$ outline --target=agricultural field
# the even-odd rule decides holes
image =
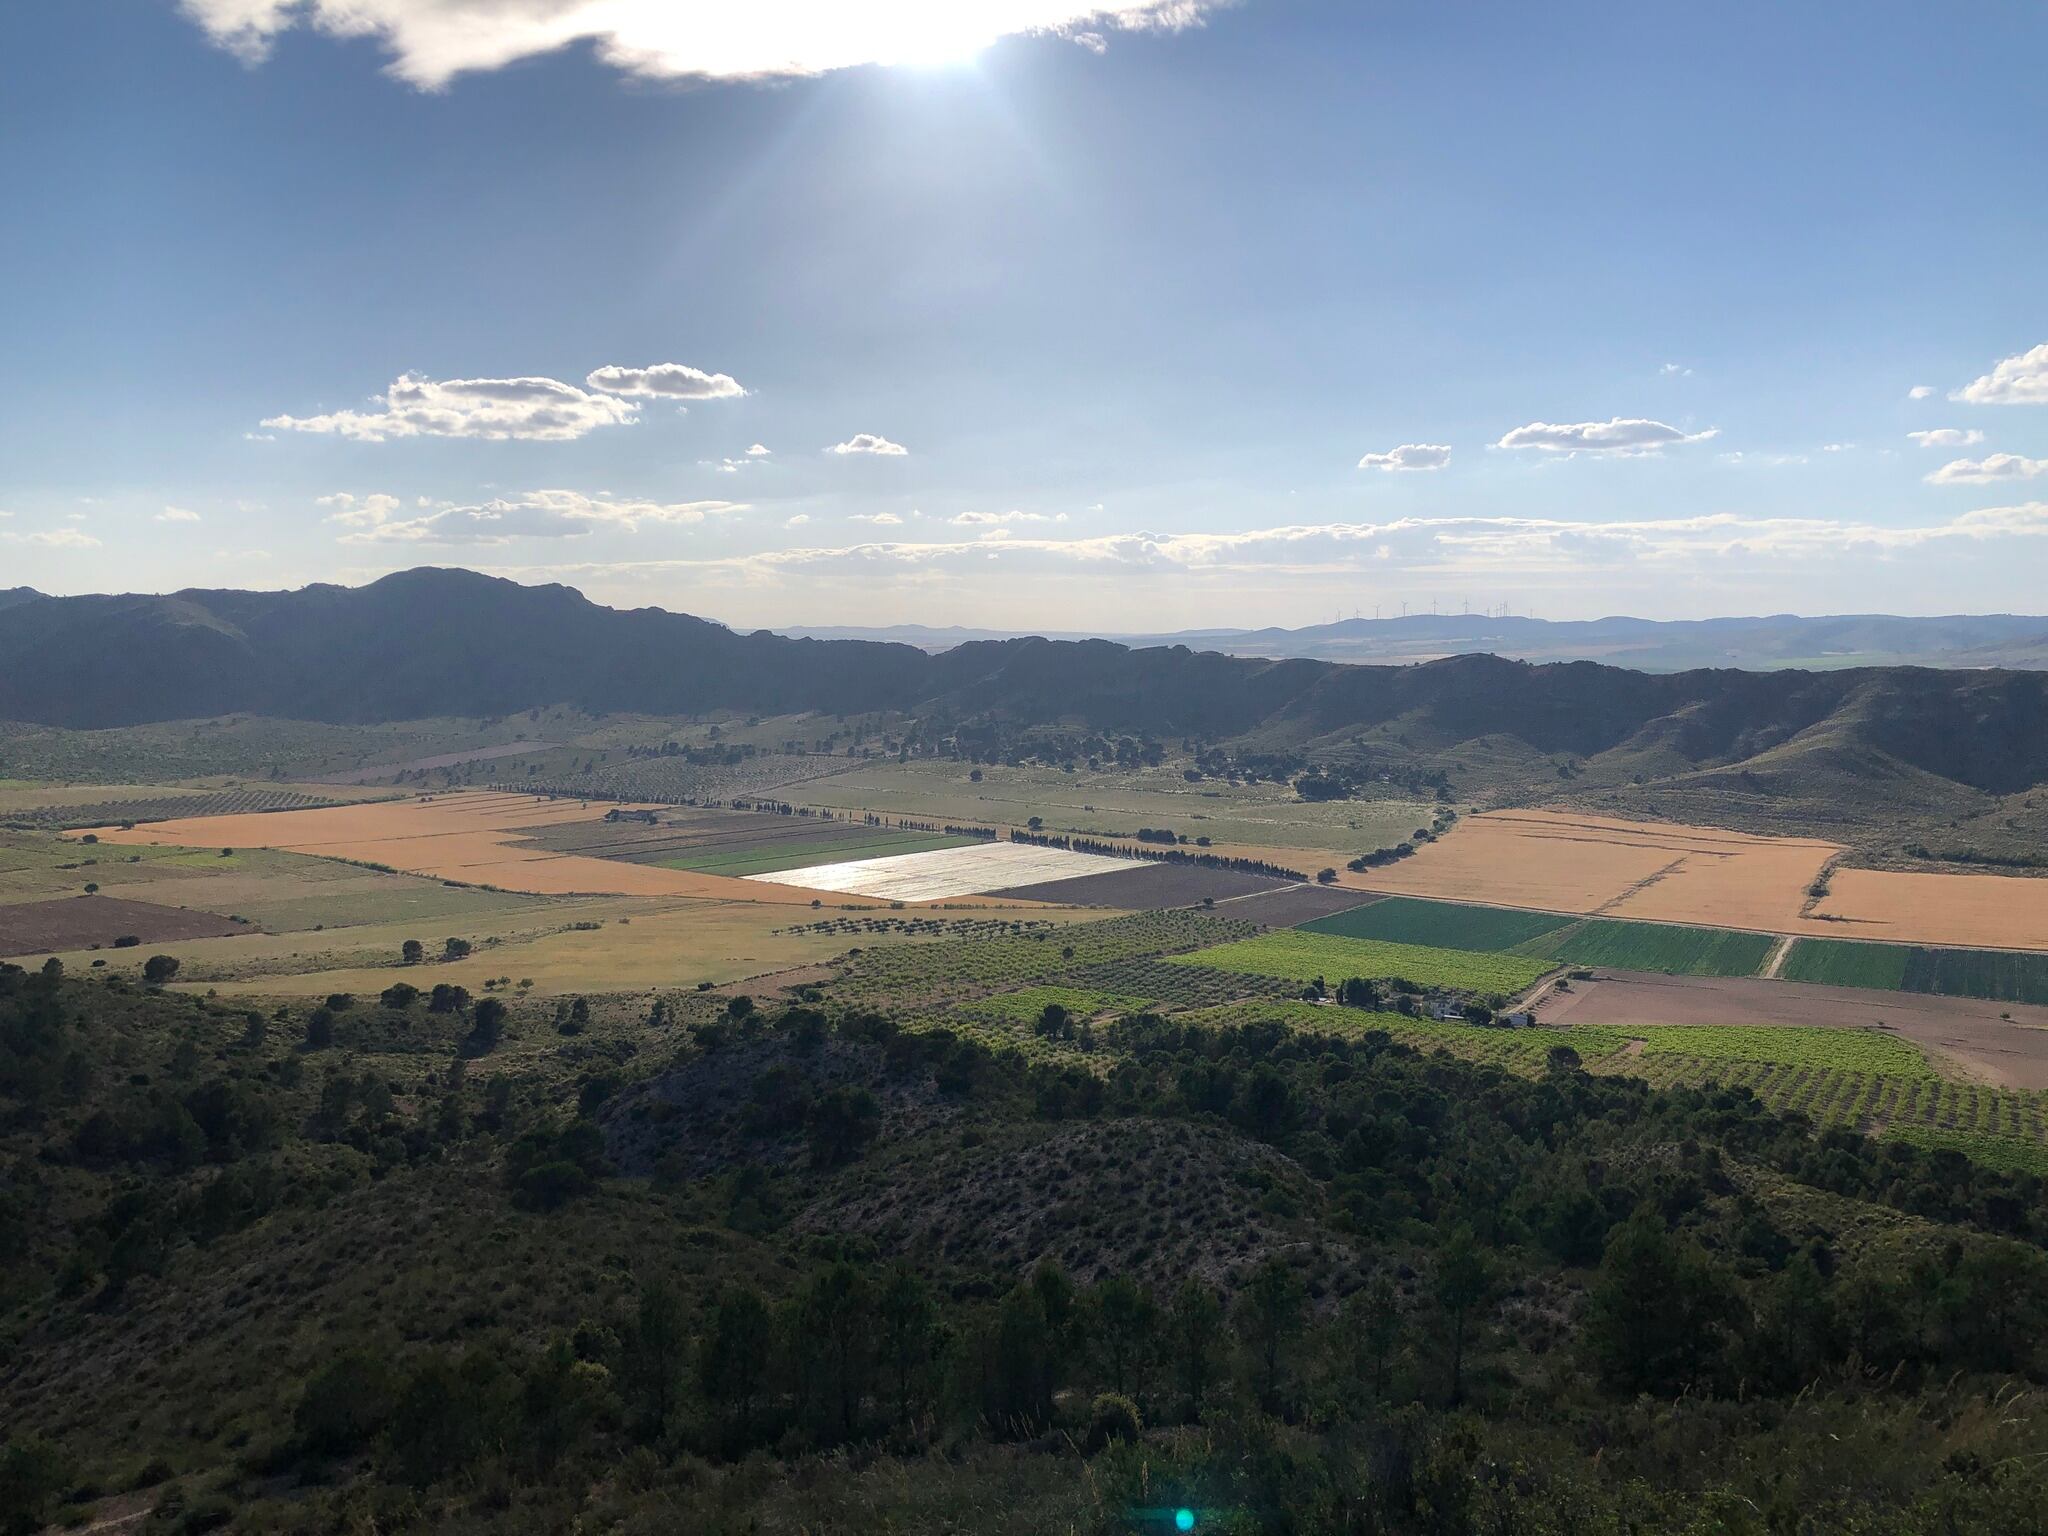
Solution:
[[[14,803],[0,813],[0,822],[16,830],[55,830],[171,820],[175,818],[223,817],[333,806],[359,797],[354,795],[281,787],[232,786],[215,789],[172,788],[160,791],[139,787],[136,793],[110,798],[96,796],[55,798],[40,804],[27,804],[20,790],[10,797]]]
[[[1015,937],[865,949],[853,958],[844,977],[827,989],[830,998],[871,1006],[890,1000],[945,1002],[1003,992],[1109,962],[1159,957],[1251,935],[1251,925],[1190,911],[1160,911],[1104,920],[1077,922],[1056,932],[1040,929]]]
[[[1674,975],[1739,977],[1757,975],[1778,943],[1771,935],[1663,924],[1589,918],[1522,943],[1516,951],[1578,966],[1606,966]]]
[[[907,901],[931,901],[982,894],[1037,882],[1124,871],[1131,861],[1120,858],[1019,843],[961,839],[959,845],[926,851],[809,865],[800,869],[749,875],[743,879],[810,890]]]
[[[1302,931],[1355,938],[1474,951],[1499,951],[1524,946],[1522,953],[1543,954],[1533,942],[1566,926],[1573,920],[1561,915],[1421,900],[1407,897],[1393,897],[1297,925]]]
[[[1823,940],[1797,939],[1778,974],[1790,979],[1846,986],[2030,1004],[2048,1004],[2048,954],[2005,951],[1961,950]]]
[[[531,829],[527,843],[554,853],[597,857],[662,867],[738,876],[894,853],[964,846],[977,839],[947,834],[927,827],[891,827],[856,820],[765,811],[684,809],[659,811],[652,822],[636,819],[563,821]]]
[[[49,900],[0,904],[0,957],[48,954],[196,938],[230,936],[251,930],[226,915],[93,894]]]
[[[1252,895],[1298,889],[1289,882],[1272,876],[1180,863],[1126,861],[1125,869],[1012,887],[993,893],[1011,899],[1138,910],[1237,900]]]
[[[1253,938],[1200,950],[1176,962],[1280,977],[1304,983],[1320,978],[1333,987],[1350,976],[1372,979],[1400,978],[1421,987],[1507,995],[1523,990],[1553,966],[1551,961],[1507,954],[1492,954],[1333,936],[1296,930],[1277,930]]]
[[[1512,1030],[1427,1021],[1396,1014],[1275,1000],[1177,1012],[1176,1021],[1221,1027],[1279,1020],[1300,1029],[1342,1033],[1378,1031],[1419,1050],[1437,1050],[1525,1075],[1545,1072],[1552,1048],[1569,1045],[1590,1073],[1640,1078],[1656,1088],[1735,1086],[1748,1090],[1773,1109],[1799,1111],[1823,1126],[1839,1126],[1954,1149],[1988,1164],[2048,1175],[2048,1093],[2010,1090],[1941,1076],[1926,1054],[1908,1041],[1878,1031],[1791,1027],[1624,1027],[1592,1025]]]
[[[1324,858],[1397,843],[1429,824],[1435,807],[1408,797],[1306,803],[1283,783],[1233,784],[1216,779],[1187,782],[1179,765],[1142,769],[1063,772],[1055,768],[917,760],[898,764],[893,761],[861,763],[782,795],[804,805],[952,822],[1022,827],[1038,816],[1046,832],[1130,836],[1141,827],[1166,828],[1191,839],[1308,851]]]
[[[1060,1006],[1075,1020],[1087,1020],[1109,1013],[1141,1012],[1153,1006],[1153,999],[1110,991],[1059,985],[1043,985],[995,995],[958,1006],[962,1016],[1028,1026],[1038,1019],[1049,1006]]]

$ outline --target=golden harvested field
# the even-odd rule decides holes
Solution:
[[[822,895],[834,906],[863,903],[799,887],[556,852],[520,844],[525,831],[535,827],[601,819],[614,805],[499,792],[463,792],[331,808],[168,821],[96,830],[102,844],[196,847],[261,847],[384,865],[406,872],[536,894],[688,897],[805,906]],[[953,904],[983,904],[979,898],[955,898]]]
[[[2048,879],[1987,875],[1844,869],[1832,875],[1830,895],[1817,904],[1815,915],[1797,926],[1800,933],[1841,938],[1903,940],[1961,947],[2048,949]]]

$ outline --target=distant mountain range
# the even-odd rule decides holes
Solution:
[[[1831,669],[1875,665],[2048,669],[2048,617],[2005,615],[1922,617],[1867,615],[1812,617],[1789,615],[1669,621],[1614,617],[1585,621],[1556,621],[1507,616],[1418,614],[1393,618],[1345,620],[1303,628],[1213,629],[1147,634],[1053,632],[1054,639],[1105,638],[1136,647],[1180,645],[1237,656],[1365,663],[1419,662],[1459,654],[1484,653],[1528,661],[1593,660],[1644,671],[1671,672],[1707,667]],[[795,637],[868,640],[909,644],[935,651],[974,641],[1016,638],[1013,632],[908,625],[872,628],[784,626],[776,632]]]
[[[936,653],[907,644],[749,634],[662,609],[611,610],[561,585],[526,586],[461,570],[416,569],[356,589],[321,584],[293,592],[203,591],[161,595],[34,597],[0,606],[0,719],[88,728],[244,713],[345,723],[506,714],[549,704],[652,715],[910,712],[935,721],[1064,727],[1241,742],[1249,748],[1461,765],[1476,776],[1511,771],[1526,783],[1563,776],[1630,794],[1643,785],[1739,781],[1743,793],[1794,795],[1815,806],[1856,793],[1932,807],[1953,794],[2010,794],[2048,781],[2048,672],[1880,667],[1755,672],[1722,668],[1660,674],[1586,662],[1535,664],[1477,653],[1400,667],[1238,657],[1176,645],[1135,648],[1102,640],[969,640]]]

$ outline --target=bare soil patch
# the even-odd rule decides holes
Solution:
[[[1952,1061],[1970,1076],[2007,1088],[2048,1089],[2048,1007],[1753,978],[1678,977],[1602,969],[1595,980],[1570,982],[1571,991],[1549,991],[1537,1009],[1540,1021],[1555,1025],[1766,1025],[1850,1028],[1884,1027]]]
[[[1271,927],[1289,927],[1371,904],[1379,900],[1378,896],[1339,886],[1288,884],[1266,892],[1232,900],[1222,909],[1228,916],[1245,919]]]
[[[84,895],[70,898],[0,905],[0,955],[40,954],[113,945],[117,939],[133,936],[143,944],[254,933],[254,925],[233,922],[223,914],[98,895]]]
[[[1133,866],[1129,869],[1007,888],[989,893],[993,896],[1059,904],[1141,910],[1197,904],[1206,898],[1221,902],[1260,893],[1290,889],[1290,883],[1274,877],[1187,865],[1159,863]]]

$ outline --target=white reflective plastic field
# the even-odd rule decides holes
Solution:
[[[844,894],[855,894],[894,900],[926,901],[980,893],[1021,885],[1135,868],[1154,861],[1125,859],[1007,842],[996,842],[967,847],[880,857],[745,876],[750,880]]]

